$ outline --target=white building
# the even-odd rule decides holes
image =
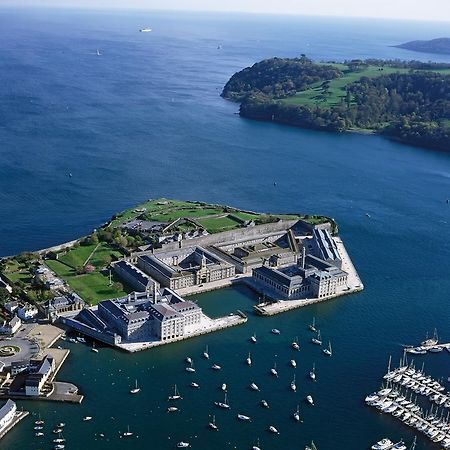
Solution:
[[[13,335],[18,331],[21,326],[22,323],[19,317],[15,316],[10,320],[8,321],[4,321],[0,326],[0,333],[9,334]]]
[[[33,318],[38,314],[38,310],[35,306],[28,303],[24,303],[26,304],[20,306],[17,311],[18,316],[23,320],[29,320]]]
[[[13,401],[9,399],[0,409],[0,433],[1,433],[11,424],[14,419],[17,409],[16,403]]]

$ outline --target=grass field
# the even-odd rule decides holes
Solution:
[[[55,260],[46,260],[45,262],[48,267],[52,270],[61,278],[65,280],[70,287],[86,301],[91,304],[95,304],[102,300],[123,296],[132,291],[129,290],[119,290],[115,288],[114,283],[120,281],[113,276],[112,279],[113,284],[109,286],[109,277],[99,272],[95,272],[87,274],[77,275],[74,269],[59,261]]]
[[[22,281],[28,284],[32,282],[32,276],[26,266],[19,264],[17,261],[13,260],[8,262],[6,269],[4,272],[7,277],[13,282]]]
[[[92,244],[88,245],[81,245],[78,247],[70,249],[66,254],[60,254],[58,259],[73,268],[84,266],[86,261],[97,246],[96,244]],[[106,258],[113,255],[118,257],[122,256],[120,252],[110,247],[108,244],[100,243],[97,249],[90,259],[88,263],[93,265],[99,269],[107,265]]]
[[[208,218],[196,220],[210,233],[215,233],[230,230],[242,225],[236,220],[229,216],[224,216],[226,217]]]

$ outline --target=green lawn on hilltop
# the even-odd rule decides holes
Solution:
[[[103,268],[109,264],[108,258],[116,257],[119,258],[123,255],[119,251],[114,249],[109,245],[105,243],[97,244],[81,245],[71,249],[66,253],[61,253],[58,258],[58,260],[74,268],[85,266],[87,260],[94,251],[93,254],[87,263],[92,265],[99,269]]]

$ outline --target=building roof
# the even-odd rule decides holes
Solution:
[[[113,268],[116,270],[125,272],[143,286],[146,287],[153,281],[149,276],[132,264],[127,261],[123,260],[113,265]]]
[[[191,301],[182,301],[184,302],[180,302],[172,304],[171,305],[171,306],[174,310],[179,312],[183,312],[190,309],[201,309],[197,304]]]
[[[152,312],[154,313],[155,318],[161,321],[174,318],[181,318],[184,316],[178,312],[170,305],[163,303],[159,303],[157,304],[151,305]]]
[[[277,283],[283,286],[290,288],[301,285],[303,282],[303,277],[298,273],[294,273],[290,274],[286,272],[265,266],[254,269],[254,271],[264,276],[271,279]]]
[[[0,419],[4,418],[5,416],[15,409],[16,409],[16,403],[10,399],[8,399],[4,405],[0,408]]]
[[[337,248],[337,246],[328,230],[324,229],[319,229],[315,228],[313,231],[313,237],[316,243],[319,250],[319,257],[326,260],[341,260],[341,258]]]

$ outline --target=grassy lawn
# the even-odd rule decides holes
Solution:
[[[68,251],[68,252],[59,256],[59,260],[72,267],[76,268],[84,265],[87,259],[98,245],[95,244],[88,245],[81,245]],[[89,263],[100,269],[105,266],[105,258],[113,255],[120,257],[122,253],[112,248],[107,243],[101,243],[89,261]]]
[[[215,233],[232,229],[239,227],[241,224],[232,218],[228,216],[224,217],[216,218],[208,218],[197,220],[207,231],[211,233]]]
[[[132,291],[120,290],[115,289],[114,284],[115,282],[119,281],[114,275],[112,276],[113,285],[109,287],[109,277],[99,272],[95,272],[87,274],[77,275],[76,271],[59,261],[53,260],[45,260],[46,265],[60,277],[66,281],[70,287],[86,301],[91,304],[95,304],[102,300],[123,296]]]
[[[238,217],[243,220],[254,220],[258,219],[261,215],[262,214],[255,214],[243,212],[233,212],[232,215]]]
[[[32,279],[32,276],[26,266],[20,265],[17,261],[13,260],[8,262],[6,269],[4,272],[7,277],[14,283],[18,281],[22,281],[26,283],[31,283]]]
[[[179,218],[195,218],[207,216],[209,215],[220,214],[224,212],[223,209],[202,207],[194,208],[193,209],[191,204],[190,208],[171,209],[164,212],[160,212],[150,215],[149,219],[152,220],[164,222],[171,222]]]

